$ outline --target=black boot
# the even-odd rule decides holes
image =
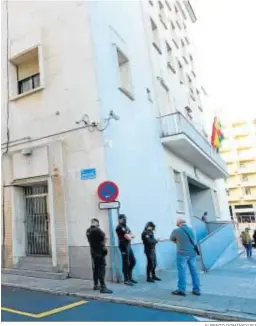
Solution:
[[[109,289],[105,286],[103,287],[101,287],[100,292],[100,293],[107,294],[112,294],[113,292],[113,291]]]
[[[153,280],[157,281],[161,281],[160,277],[159,279],[155,274],[153,277]]]
[[[130,280],[126,280],[125,279],[124,284],[129,286],[133,286],[133,284]]]
[[[133,279],[130,279],[130,282],[134,284],[135,284],[139,283]]]
[[[147,277],[147,282],[152,283],[154,283],[155,282],[153,278],[149,277]]]
[[[93,288],[94,291],[100,290],[100,289],[99,285],[95,284]]]

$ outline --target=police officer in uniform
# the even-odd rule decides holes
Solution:
[[[91,227],[86,231],[86,235],[89,243],[90,244],[92,263],[93,270],[94,290],[100,290],[101,293],[107,293],[109,294],[113,292],[107,288],[105,282],[106,256],[108,252],[105,244],[106,240],[105,233],[100,229],[99,220],[94,217],[91,222]],[[100,287],[99,283],[100,281]]]
[[[148,222],[146,225],[144,230],[141,235],[144,246],[144,251],[147,258],[147,282],[149,282],[153,283],[156,281],[161,281],[161,279],[156,276],[155,271],[157,263],[155,249],[155,247],[158,242],[158,240],[156,240],[154,236],[155,224],[152,222]]]
[[[127,218],[124,214],[120,214],[119,217],[119,223],[117,227],[116,226],[116,231],[119,241],[119,247],[122,257],[122,267],[124,278],[124,284],[127,285],[132,286],[137,283],[132,277],[132,272],[134,267],[136,263],[136,260],[133,251],[131,247],[131,240],[135,238],[130,229],[127,225],[126,222]]]

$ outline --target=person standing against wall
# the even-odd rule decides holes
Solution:
[[[93,273],[94,286],[93,289],[96,290],[100,290],[101,293],[112,294],[110,293],[114,293],[106,287],[105,280],[106,258],[108,252],[105,245],[106,241],[105,233],[100,229],[99,220],[94,217],[91,221],[91,225],[89,229],[87,229],[86,234],[90,247],[91,253]],[[100,281],[100,287],[99,283]]]
[[[136,260],[133,251],[131,247],[131,240],[135,238],[130,229],[127,225],[127,219],[125,215],[126,214],[120,214],[118,218],[119,219],[119,223],[117,227],[116,228],[116,232],[118,237],[119,243],[119,247],[122,257],[122,267],[124,278],[124,284],[130,286],[132,286],[137,283],[132,277],[132,273],[134,266],[135,268]]]
[[[199,278],[196,266],[196,253],[199,253],[197,247],[195,243],[195,237],[192,230],[186,223],[184,219],[179,218],[177,221],[177,229],[174,229],[171,235],[171,240],[176,244],[177,248],[177,259],[178,281],[178,289],[172,292],[173,295],[186,296],[186,269],[187,265],[188,265],[192,280],[193,285],[193,289],[192,294],[199,296],[200,294],[200,285]]]
[[[156,256],[155,247],[158,242],[158,240],[156,240],[154,235],[155,225],[153,222],[148,222],[146,225],[141,237],[144,245],[144,251],[147,258],[147,282],[149,282],[153,283],[156,281],[161,281],[161,279],[156,276],[156,274],[155,270],[157,265],[157,261]]]

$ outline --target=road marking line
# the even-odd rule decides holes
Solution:
[[[37,318],[41,318],[51,315],[67,310],[81,305],[87,303],[87,301],[82,300],[77,302],[76,302],[68,305],[53,309],[39,314],[37,314]]]
[[[79,306],[83,304],[87,303],[87,301],[82,300],[77,302],[67,305],[47,311],[37,314],[30,313],[23,311],[18,310],[5,307],[1,307],[1,310],[7,312],[22,315],[38,319],[46,317],[63,311]]]
[[[1,310],[7,312],[11,313],[18,314],[30,317],[37,318],[35,314],[21,311],[9,308],[3,307],[1,307]]]

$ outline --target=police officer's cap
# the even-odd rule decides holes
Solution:
[[[150,227],[149,226],[153,228],[154,230],[156,226],[155,225],[152,221],[151,221],[147,223],[146,227]]]
[[[119,214],[118,220],[119,218],[119,220],[122,219],[127,219],[126,215],[124,214]]]

